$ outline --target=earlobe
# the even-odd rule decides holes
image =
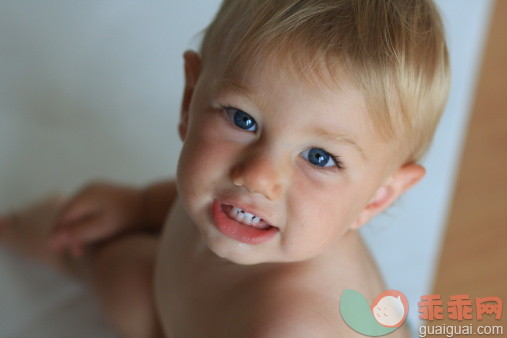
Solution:
[[[403,166],[387,179],[385,183],[378,188],[374,196],[357,217],[354,223],[352,224],[351,229],[357,229],[367,222],[374,216],[385,210],[390,206],[406,191],[422,179],[425,174],[425,169],[420,164],[411,163]]]
[[[183,56],[184,56],[184,61],[185,83],[182,101],[181,109],[180,124],[179,122],[178,130],[181,140],[184,140],[187,132],[189,115],[190,104],[193,96],[195,87],[201,71],[201,61],[199,56],[196,52],[192,51],[186,51]]]

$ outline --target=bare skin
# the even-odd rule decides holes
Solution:
[[[140,232],[116,237],[112,240],[78,247],[76,242],[68,241],[68,236],[63,236],[67,245],[66,250],[60,250],[58,241],[54,241],[54,234],[60,215],[69,201],[56,194],[26,208],[0,218],[0,245],[27,258],[32,259],[48,266],[69,277],[77,279],[86,284],[94,291],[106,317],[123,337],[163,337],[155,310],[152,292],[154,263],[158,248],[158,237],[150,233]]]
[[[336,336],[360,337],[343,322],[339,313],[339,299],[343,289],[351,288],[361,292],[371,302],[377,294],[385,289],[377,270],[358,234],[354,231],[346,235],[338,248],[331,249],[318,260],[284,264],[271,263],[243,266],[226,261],[215,255],[206,248],[195,228],[189,224],[179,202],[174,205],[162,236],[162,249],[158,251],[159,236],[139,232],[115,238],[102,244],[90,247],[78,258],[51,249],[48,243],[64,202],[61,198],[53,197],[1,220],[2,244],[28,257],[38,260],[87,283],[95,292],[107,318],[123,337],[274,337],[278,335],[271,328],[294,324],[291,318],[304,317],[301,324],[308,321],[313,309],[320,325],[333,327]],[[405,337],[407,332],[401,329],[393,333],[392,337]],[[164,335],[158,323],[159,317],[164,327]],[[152,291],[155,278],[155,297]],[[301,337],[306,336],[302,326]]]
[[[164,329],[169,337],[270,337],[283,336],[283,332],[273,332],[271,327],[284,327],[284,321],[289,325],[295,325],[294,317],[300,320],[299,338],[316,332],[306,332],[304,326],[307,321],[317,320],[328,329],[322,337],[362,337],[344,323],[339,312],[339,299],[344,288],[360,291],[370,303],[385,287],[376,267],[358,233],[354,231],[347,234],[337,247],[331,249],[318,259],[292,263],[266,263],[254,265],[239,265],[220,258],[204,246],[196,229],[190,225],[178,201],[172,211],[162,237],[161,248],[157,262],[155,291],[157,306]],[[403,328],[392,333],[391,337],[407,337],[407,331]]]

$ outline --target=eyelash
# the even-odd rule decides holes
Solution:
[[[312,146],[309,148],[316,148],[324,150],[331,158],[334,161],[335,165],[335,166],[328,167],[324,167],[313,165],[313,167],[315,167],[318,169],[323,171],[334,170],[342,171],[346,169],[345,168],[342,161],[341,161],[339,156],[333,154],[320,147],[316,146]]]
[[[309,148],[315,148],[324,150],[331,158],[334,162],[336,166],[330,166],[326,167],[314,165],[309,162],[312,167],[317,169],[318,170],[323,172],[327,172],[331,170],[336,171],[342,171],[346,169],[342,161],[341,161],[339,156],[333,154],[318,146],[312,146]],[[234,107],[234,106],[226,104],[227,105],[220,105],[220,109],[223,113],[227,115],[227,111],[230,110],[238,110],[242,111],[242,110]],[[225,117],[232,123],[232,121],[230,121],[229,117]]]

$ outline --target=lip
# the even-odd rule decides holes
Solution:
[[[231,203],[231,204],[218,200],[214,200],[211,209],[211,213],[214,224],[218,231],[224,235],[240,242],[248,244],[260,244],[268,241],[274,237],[278,233],[279,229],[273,226],[267,221],[265,222],[271,225],[268,229],[260,229],[247,225],[243,224],[228,216],[223,209],[223,205],[233,205],[247,212],[252,213],[262,218],[260,214],[251,209],[243,209],[240,205]]]

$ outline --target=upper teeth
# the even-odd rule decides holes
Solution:
[[[258,224],[260,222],[261,218],[253,214],[245,212],[245,211],[236,207],[232,207],[231,213],[237,221],[252,225]]]

